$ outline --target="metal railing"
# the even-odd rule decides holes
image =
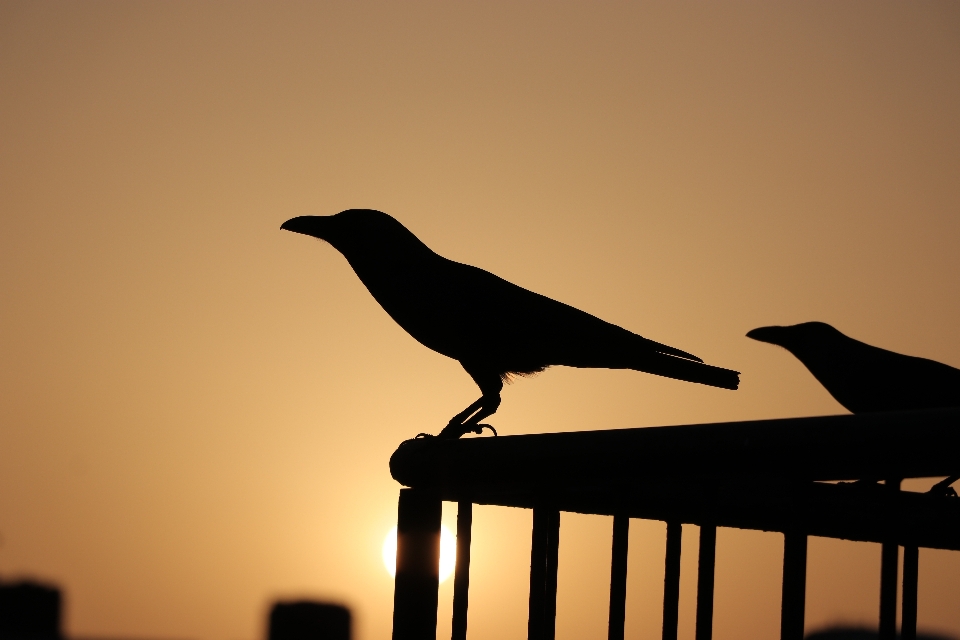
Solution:
[[[803,639],[808,535],[882,543],[880,640],[895,640],[899,546],[904,546],[901,640],[915,640],[918,547],[960,550],[960,498],[900,491],[900,479],[952,475],[960,464],[960,410],[937,410],[531,435],[456,440],[420,439],[403,442],[389,461],[393,477],[408,488],[400,489],[393,636],[394,640],[436,640],[440,519],[442,501],[458,502],[457,549],[452,628],[452,640],[466,640],[473,503],[533,509],[528,627],[528,640],[553,640],[555,632],[558,544],[561,511],[614,516],[608,639],[623,640],[624,629],[629,522],[632,517],[667,522],[662,639],[677,640],[682,523],[700,526],[695,640],[712,639],[716,532],[718,526],[784,533],[784,554],[781,622],[781,640]]]

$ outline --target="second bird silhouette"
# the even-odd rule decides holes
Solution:
[[[933,360],[901,354],[867,344],[847,336],[828,324],[821,322],[807,322],[795,325],[761,327],[746,333],[747,337],[783,347],[801,361],[821,384],[840,404],[853,413],[916,410],[953,407],[960,407],[960,370]]]
[[[422,344],[459,362],[480,388],[482,397],[452,418],[438,436],[455,439],[469,432],[480,433],[485,426],[480,422],[497,411],[504,381],[511,375],[537,374],[552,365],[595,368],[631,369],[727,389],[738,389],[739,373],[708,365],[692,354],[650,340],[570,306],[525,289],[481,269],[440,257],[390,215],[374,210],[352,209],[330,216],[299,216],[286,221],[280,228],[325,240],[341,252],[375,299],[397,323]]]
[[[828,324],[821,322],[807,322],[790,326],[772,326],[756,328],[746,334],[749,338],[783,347],[801,361],[821,384],[840,404],[853,413],[918,410],[960,407],[960,370],[933,360],[901,354],[867,344],[847,336]],[[956,495],[950,487],[960,476],[955,474],[937,483],[929,492]]]

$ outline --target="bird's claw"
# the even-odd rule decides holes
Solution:
[[[492,425],[486,424],[475,424],[477,425],[472,425],[471,432],[478,435],[482,434],[484,428],[490,429],[493,433],[495,437],[499,435],[496,430]]]
[[[469,423],[467,424],[449,424],[436,436],[424,433],[418,434],[417,438],[436,437],[443,439],[458,439],[470,432],[480,436],[485,428],[491,430],[495,436],[499,435],[493,425],[485,424],[475,424]]]

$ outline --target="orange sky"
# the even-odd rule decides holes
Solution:
[[[380,560],[380,542],[395,520],[397,488],[386,463],[400,440],[438,429],[478,393],[458,364],[419,345],[388,318],[332,247],[278,230],[287,217],[371,206],[394,215],[437,251],[744,374],[737,393],[626,371],[553,370],[507,387],[493,425],[508,434],[839,413],[843,411],[788,353],[742,337],[753,326],[823,320],[866,342],[960,366],[960,6],[955,2],[668,3],[369,2],[321,3],[0,3],[0,577],[35,576],[64,585],[67,593],[67,631],[73,635],[259,640],[270,600],[303,595],[345,601],[357,614],[357,640],[389,637],[393,585]],[[471,639],[525,638],[530,512],[484,507],[476,510]],[[722,529],[718,536],[716,640],[778,637],[782,536]],[[611,520],[564,514],[561,534],[558,639],[604,638]],[[880,550],[876,545],[811,540],[806,628],[838,622],[876,623]],[[633,522],[627,630],[631,638],[659,637],[664,525]],[[924,550],[920,559],[919,627],[960,635],[960,554]],[[696,529],[685,535],[681,639],[692,640]],[[441,637],[448,634],[450,584],[442,585]]]

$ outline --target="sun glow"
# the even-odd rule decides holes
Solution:
[[[445,525],[441,525],[439,573],[440,582],[445,581],[454,571],[456,559],[456,541],[454,536]],[[382,557],[384,565],[389,574],[394,577],[396,572],[397,528],[393,527],[387,534],[384,540],[382,548]]]

